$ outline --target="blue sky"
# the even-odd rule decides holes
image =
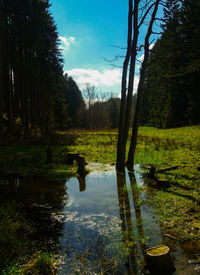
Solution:
[[[85,0],[51,0],[50,3],[52,4],[51,11],[57,26],[61,42],[61,46],[63,50],[63,56],[65,61],[64,70],[75,79],[80,89],[84,89],[86,82],[96,86],[99,91],[116,93],[120,95],[121,68],[112,66],[111,64],[104,59],[112,60],[117,55],[124,55],[125,51],[112,46],[126,47],[127,27],[128,1],[120,0],[103,0],[99,1]],[[119,62],[115,63],[117,65],[122,65],[123,60],[122,58]],[[137,78],[135,84],[137,84],[138,80]]]

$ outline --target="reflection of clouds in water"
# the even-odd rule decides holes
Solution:
[[[75,216],[79,215],[78,214],[78,212],[73,212],[69,214],[68,214],[64,221],[64,222],[73,221],[75,220]]]
[[[79,205],[75,203],[76,201],[71,195],[71,198],[70,196],[66,202],[66,207],[72,206],[73,204],[78,206]]]
[[[89,163],[86,167],[87,169],[91,171],[89,175],[90,176],[94,177],[98,177],[104,175],[104,174],[109,175],[111,173],[115,172],[115,166],[109,164],[97,163]]]
[[[95,230],[96,231],[101,235],[106,235],[106,236],[111,233],[113,234],[117,232],[120,232],[121,228],[121,221],[118,217],[109,215],[103,213],[99,214],[82,214],[80,217],[77,211],[73,212],[66,212],[66,216],[64,222],[73,222],[77,229],[77,227],[85,227],[85,229]]]

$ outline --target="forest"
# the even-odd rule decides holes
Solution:
[[[126,45],[114,46],[120,53],[114,60],[121,59],[121,81],[117,92],[99,89],[98,84],[86,82],[80,86],[79,79],[70,75],[65,66],[74,60],[69,53],[68,60],[65,55],[70,46],[68,41],[66,53],[62,45],[61,30],[54,17],[58,18],[53,8],[57,4],[48,0],[0,0],[0,275],[31,274],[51,275],[58,274],[136,274],[199,274],[200,268],[200,71],[200,0],[126,0]],[[78,8],[74,10],[73,18],[78,18]],[[109,20],[114,20],[114,14],[109,14]],[[133,86],[139,76],[137,89]],[[103,0],[104,10],[109,7]],[[62,10],[68,9],[63,3]],[[66,12],[69,22],[71,15]],[[97,9],[96,4],[92,8]]]

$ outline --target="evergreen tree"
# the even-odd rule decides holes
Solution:
[[[181,6],[178,2],[168,3],[171,8],[165,11],[165,19],[166,23],[163,27],[164,32],[162,36],[157,42],[153,49],[149,60],[146,80],[145,85],[145,92],[143,101],[142,122],[144,124],[164,128],[174,127],[200,123],[200,95],[199,91],[200,71],[200,16],[200,0],[185,0]]]
[[[68,123],[69,126],[69,118],[67,112],[67,104],[69,111],[73,104],[80,106],[81,98],[81,94],[79,90],[79,99],[76,95],[77,86],[72,79],[65,79],[63,76],[62,61],[57,30],[53,19],[49,11],[50,4],[46,0],[1,0],[0,3],[0,126],[3,132],[10,133],[17,129],[24,135],[28,134],[32,129],[39,131],[43,134],[47,134],[57,127],[65,128]],[[77,110],[75,107],[75,111],[70,113],[73,119]],[[75,91],[71,97],[69,95],[72,90]],[[67,124],[61,126],[61,116],[62,118],[62,124]],[[70,97],[71,103],[67,102]]]

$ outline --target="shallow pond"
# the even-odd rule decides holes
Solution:
[[[162,236],[158,219],[153,209],[149,205],[145,203],[145,199],[149,192],[156,192],[150,188],[140,189],[145,183],[144,172],[137,165],[135,171],[135,175],[126,173],[126,175],[116,174],[114,166],[100,166],[93,164],[89,166],[94,171],[87,175],[85,179],[81,178],[72,178],[64,182],[59,183],[39,181],[21,180],[16,180],[8,181],[0,185],[0,202],[16,200],[21,202],[28,213],[30,218],[36,225],[37,230],[31,235],[35,246],[39,249],[51,249],[60,256],[61,262],[59,274],[143,274],[145,250],[150,247],[162,244],[166,244],[171,248],[172,256],[176,269],[175,274],[197,274],[194,269],[194,265],[188,263],[188,258],[194,258],[195,254],[200,253],[194,242],[186,243],[181,243],[168,236]]]

